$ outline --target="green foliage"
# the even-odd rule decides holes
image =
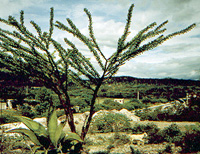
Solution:
[[[22,104],[24,105],[20,105],[18,108],[18,111],[21,112],[22,116],[25,116],[30,118],[34,118],[38,116],[37,112],[33,106],[26,104]]]
[[[172,145],[171,144],[167,144],[163,152],[170,153],[174,152],[172,150]]]
[[[165,103],[169,101],[165,98],[145,98],[141,100],[143,101],[142,102],[146,104],[149,103]]]
[[[111,110],[115,109],[118,110],[122,109],[123,106],[121,106],[123,105],[117,102],[112,101],[114,100],[107,99],[105,100],[104,101],[102,104],[99,104],[95,106],[97,112],[99,110],[104,110],[102,109],[107,110]]]
[[[138,111],[137,113],[136,111],[137,117],[138,115],[141,119],[142,120],[147,120],[164,121],[199,121],[200,117],[200,103],[199,105],[200,100],[198,97],[193,103],[192,99],[188,107],[186,107],[181,104],[177,104],[167,109],[163,110],[159,107],[154,110],[153,111],[148,109],[144,109],[143,112]],[[173,111],[174,110],[176,111]]]
[[[2,112],[1,110],[0,119],[0,124],[10,123],[15,122],[17,122],[19,120],[14,116],[19,115],[17,116],[22,115],[20,113],[12,110],[3,110]]]
[[[116,113],[115,114],[109,113],[105,114],[99,115],[93,119],[93,122],[91,127],[91,131],[94,132],[102,132],[100,133],[114,132],[125,131],[130,128],[130,123],[127,117],[124,115]]]
[[[18,103],[18,104],[22,104],[24,99],[28,97],[28,93],[27,95],[26,90],[24,87],[11,86],[11,85],[4,86],[2,83],[2,88],[0,90],[0,98],[5,99],[16,99]]]
[[[17,116],[16,118],[25,124],[29,129],[24,129],[20,128],[7,131],[9,133],[20,133],[29,137],[32,142],[36,145],[41,147],[44,148],[44,151],[50,151],[54,150],[61,151],[62,147],[66,146],[68,145],[62,145],[63,143],[67,144],[65,143],[71,144],[71,140],[74,144],[74,141],[77,141],[77,143],[82,142],[83,142],[81,138],[75,133],[67,133],[63,131],[64,125],[66,124],[61,122],[59,125],[57,122],[57,117],[55,109],[54,111],[52,111],[47,119],[48,119],[47,124],[47,131],[45,128],[42,124],[38,123],[27,117],[21,116]],[[76,145],[76,144],[73,145],[77,146]]]
[[[183,138],[182,134],[180,130],[176,124],[171,124],[171,125],[163,130],[162,133],[164,136],[164,141],[168,141],[167,142],[179,144],[182,140]]]
[[[137,149],[136,151],[133,146],[130,146],[131,152],[131,154],[141,154],[141,152]]]
[[[19,136],[21,137],[11,136],[6,136],[6,133],[2,132],[2,134],[0,134],[0,153],[3,154],[8,154],[15,153],[15,150],[19,150],[19,153],[30,153],[32,149],[31,148],[30,146],[26,144],[27,138],[25,137]]]
[[[148,138],[148,143],[156,143],[156,144],[164,142],[175,143],[176,145],[180,145],[182,140],[183,140],[183,134],[180,130],[176,124],[173,124],[166,128],[162,130],[156,125],[151,123],[147,123],[149,124],[135,124],[131,129],[132,133],[137,134],[144,133],[142,132],[147,132],[148,135],[147,140]]]
[[[189,126],[185,128],[187,129],[185,134],[184,135],[182,146],[182,152],[185,153],[190,153],[200,151],[200,126],[198,123],[197,125]]]
[[[75,106],[79,106],[80,111],[82,112],[86,110],[87,107],[88,109],[89,104],[89,100],[84,98],[78,97],[76,98],[72,98],[71,100],[71,104]]]
[[[107,150],[103,151],[105,150],[96,152],[92,153],[94,154],[109,154],[110,153],[109,150]]]
[[[125,145],[123,144],[131,143],[129,136],[125,135],[126,134],[121,135],[117,133],[115,133],[114,138],[116,146]]]
[[[133,110],[143,108],[147,105],[145,105],[140,101],[136,99],[132,99],[128,102],[126,102],[123,104],[123,108],[126,108],[128,110]]]

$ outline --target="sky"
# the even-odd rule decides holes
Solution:
[[[88,19],[83,9],[86,8],[91,12],[92,16],[94,33],[98,43],[107,58],[116,51],[118,39],[123,33],[129,7],[134,4],[132,20],[130,31],[131,33],[128,38],[129,40],[141,30],[151,23],[155,22],[159,25],[166,20],[170,22],[165,26],[167,30],[164,34],[166,35],[185,28],[194,23],[198,24],[194,29],[187,33],[173,38],[165,42],[160,46],[152,50],[144,52],[143,54],[132,59],[120,68],[116,76],[131,76],[141,78],[166,78],[189,79],[200,80],[200,8],[199,10],[200,0],[36,0],[0,0],[0,17],[6,19],[10,14],[18,19],[21,10],[24,10],[25,14],[25,23],[28,28],[34,30],[29,23],[32,20],[41,26],[43,31],[47,31],[49,27],[49,18],[50,8],[54,6],[54,21],[60,21],[63,23],[67,24],[66,18],[70,18],[80,30],[84,34],[88,36]],[[62,38],[66,37],[73,42],[78,45],[79,50],[83,52],[86,56],[90,57],[91,55],[85,46],[79,42],[71,35],[56,28],[53,36],[56,40],[61,42],[65,46]],[[0,24],[1,28],[5,28],[5,25]],[[96,65],[93,58],[89,59]]]

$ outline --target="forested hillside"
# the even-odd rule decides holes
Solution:
[[[118,98],[137,98],[137,92],[139,92],[139,96],[141,100],[147,101],[151,98],[151,101],[164,101],[171,101],[176,99],[185,97],[187,93],[192,93],[190,92],[198,93],[200,90],[200,81],[189,80],[175,79],[145,79],[130,77],[123,76],[121,77],[114,77],[110,79],[106,80],[106,82],[102,85],[100,90],[98,94],[99,97]],[[8,91],[16,91],[18,88],[23,89],[27,86],[29,87],[42,87],[43,85],[39,82],[35,83],[35,82],[28,79],[21,75],[5,74],[0,74],[0,86],[1,88],[0,93],[1,93],[0,98],[6,98],[14,96],[10,96],[13,92]],[[91,92],[87,89],[80,86],[75,86],[72,82],[69,89],[72,96],[77,97],[89,97]]]

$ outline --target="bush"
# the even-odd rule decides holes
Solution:
[[[116,113],[115,114],[111,113],[104,113],[106,114],[99,115],[93,119],[93,122],[91,127],[91,131],[94,132],[99,132],[103,133],[112,132],[127,131],[125,130],[130,129],[130,123],[128,118],[124,115]]]
[[[198,124],[199,125],[195,125],[186,127],[187,130],[186,131],[185,136],[184,134],[184,139],[182,145],[182,152],[184,153],[188,153],[200,151],[200,125]]]
[[[161,110],[159,107],[152,111],[148,109],[144,110],[142,111],[144,112],[136,112],[137,116],[139,116],[141,120],[148,120],[165,121],[199,121],[200,117],[200,99],[199,99],[194,100],[196,101],[192,100],[188,108],[183,106],[185,105],[173,106],[165,110]],[[174,110],[176,111],[173,111]]]
[[[131,152],[131,154],[143,154],[137,149],[136,151],[133,146],[130,146]]]
[[[161,141],[161,136],[159,134],[160,128],[158,128],[158,126],[154,124],[150,123],[149,123],[145,125],[144,130],[144,131],[148,133],[148,138],[147,136],[148,143],[159,143],[160,139]]]
[[[0,124],[2,124],[16,122],[18,121],[18,119],[13,117],[15,115],[21,115],[21,114],[15,111],[3,110],[5,111],[0,111],[3,113],[1,114],[0,115]]]
[[[87,107],[80,109],[80,112],[83,113],[87,111],[90,111],[90,108],[88,107]]]
[[[104,110],[105,109],[103,105],[101,104],[95,104],[94,107],[95,107],[94,111],[96,112],[100,110]]]
[[[0,134],[0,153],[3,154],[12,154],[16,153],[15,150],[19,150],[18,154],[19,153],[30,153],[31,151],[31,147],[29,147],[29,146],[25,144],[27,142],[28,138],[29,137],[25,137],[19,136],[21,137],[15,136],[16,137],[10,136],[6,136],[5,133],[1,133],[3,134]]]
[[[172,153],[173,152],[172,147],[172,145],[171,144],[167,144],[163,152],[170,153]]]
[[[59,112],[57,109],[57,117],[59,117],[65,115],[65,113],[64,108],[63,110],[59,110]]]
[[[114,100],[107,99],[101,104],[95,104],[95,112],[99,111],[100,110],[114,110],[112,109],[121,110],[123,107],[123,105],[117,102],[112,101]]]
[[[139,134],[144,132],[145,131],[145,127],[147,127],[143,124],[138,124],[136,123],[131,129],[133,134]]]
[[[115,133],[114,136],[114,140],[116,145],[121,145],[126,144],[131,142],[129,136],[128,136],[124,134],[121,135],[117,133]]]
[[[106,100],[101,104],[104,109],[107,110],[111,110],[115,109],[118,110],[122,109],[122,104],[121,104],[117,102],[115,102],[112,100],[106,99],[108,100]]]
[[[136,133],[141,133],[146,132],[148,135],[147,140],[148,138],[148,143],[156,143],[154,144],[165,142],[176,143],[174,144],[180,145],[180,144],[183,139],[183,135],[180,130],[176,124],[173,124],[166,128],[162,130],[156,125],[151,123],[149,123],[145,125],[143,124],[136,124],[131,128],[132,132],[133,133],[138,134]]]
[[[164,103],[168,102],[168,99],[164,98],[157,98],[159,99],[155,98],[146,98],[142,99],[142,102],[146,104],[149,103]]]
[[[169,127],[165,128],[162,132],[164,136],[164,141],[177,144],[177,145],[180,144],[181,140],[182,142],[183,136],[183,135],[180,130],[176,124],[171,124]]]
[[[71,100],[71,104],[75,106],[79,106],[80,110],[85,108],[89,106],[88,102],[86,102],[88,101],[82,98],[74,98],[72,99]]]
[[[149,143],[160,143],[164,142],[175,143],[176,145],[180,145],[183,139],[183,135],[182,133],[176,124],[174,124],[170,125],[171,126],[164,128],[166,129],[161,130],[155,127],[155,128],[148,132],[148,137]]]
[[[123,104],[123,108],[126,108],[127,110],[131,110],[138,109],[146,107],[145,106],[143,103],[136,99],[132,99],[128,102],[126,102]]]
[[[34,119],[33,118],[37,117],[37,113],[34,107],[31,106],[27,104],[22,104],[24,105],[21,105],[19,109],[23,117],[24,116]]]

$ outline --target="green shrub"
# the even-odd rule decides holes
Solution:
[[[183,135],[182,133],[176,124],[173,124],[168,127],[167,127],[162,130],[161,130],[157,127],[155,127],[148,132],[148,139],[149,143],[155,143],[155,144],[164,142],[175,143],[176,145],[180,145],[183,139]]]
[[[144,131],[148,133],[148,138],[147,136],[148,143],[159,143],[160,139],[161,141],[161,135],[160,137],[158,132],[160,131],[160,127],[159,129],[158,126],[154,124],[150,123],[149,123],[147,124],[146,124],[143,131]]]
[[[136,151],[133,146],[130,146],[131,152],[131,154],[143,154],[137,149]]]
[[[95,104],[94,107],[95,105],[95,110],[94,108],[95,112],[96,112],[100,110],[104,110],[105,109],[103,105],[101,104]]]
[[[57,111],[57,117],[59,117],[65,115],[65,113],[64,109],[62,110]]]
[[[126,108],[127,110],[131,110],[138,109],[146,107],[145,106],[142,102],[136,99],[131,99],[130,101],[126,102],[123,104],[123,108]]]
[[[80,110],[84,109],[84,108],[88,107],[89,104],[88,103],[86,99],[81,98],[77,97],[79,98],[72,98],[71,100],[71,104],[75,106],[79,106]]]
[[[114,110],[112,109],[121,110],[123,107],[123,105],[117,102],[112,101],[114,100],[107,99],[101,104],[95,104],[95,112],[99,111],[100,110]]]
[[[15,111],[3,110],[5,111],[0,111],[3,113],[1,114],[0,115],[0,124],[2,124],[16,122],[19,120],[13,116],[16,115],[21,115],[21,114]]]
[[[104,151],[93,152],[93,154],[109,154],[110,153],[109,150],[102,150]]]
[[[16,118],[20,121],[24,123],[29,129],[17,128],[7,131],[7,133],[19,133],[25,136],[28,136],[31,141],[36,145],[35,148],[38,147],[42,148],[43,152],[46,153],[68,152],[72,150],[76,153],[77,149],[79,151],[81,147],[80,148],[81,144],[79,143],[83,142],[83,141],[78,134],[64,131],[64,129],[65,123],[62,123],[58,124],[58,122],[56,110],[52,110],[48,115],[47,120],[47,129],[41,124],[27,117],[21,116],[16,116]]]
[[[142,102],[146,104],[149,103],[164,103],[168,102],[168,99],[164,98],[145,98],[141,100],[143,101]]]
[[[80,112],[83,113],[87,111],[90,111],[90,108],[88,107],[87,107],[80,109]]]
[[[24,105],[20,105],[19,111],[21,112],[22,116],[25,116],[33,119],[33,118],[37,117],[37,112],[34,107],[31,106],[27,104],[22,104]]]
[[[131,129],[133,134],[139,134],[144,132],[145,130],[145,125],[143,124],[138,124],[136,123]]]
[[[162,132],[164,136],[164,141],[177,144],[181,144],[179,143],[181,142],[183,138],[183,134],[182,133],[176,124],[171,124],[169,127],[165,128]]]
[[[110,149],[114,148],[116,147],[112,144],[111,144],[107,147],[108,150],[112,150]]]
[[[14,136],[6,136],[5,132],[4,131],[1,135],[0,133],[0,153],[3,154],[12,154],[16,153],[13,151],[17,149],[20,150],[19,153],[31,153],[31,147],[30,147],[26,144],[25,144],[28,139],[27,137],[18,136],[12,137]]]
[[[91,129],[92,132],[99,132],[103,133],[112,132],[124,131],[128,129],[130,129],[130,123],[128,118],[124,115],[116,113],[115,114],[111,113],[106,113],[108,114],[104,113],[106,114],[99,115],[93,119],[93,121]]]
[[[121,104],[117,102],[115,102],[112,100],[106,99],[108,100],[106,100],[101,104],[104,109],[107,110],[111,110],[115,109],[118,110],[122,109],[122,104]]]
[[[172,145],[171,144],[167,144],[163,152],[172,153],[173,152],[172,149]]]
[[[143,125],[145,124],[138,124],[136,123],[131,129],[134,134],[146,132],[148,135],[147,140],[148,138],[148,143],[156,143],[154,144],[165,142],[176,143],[174,144],[180,145],[180,144],[183,139],[183,135],[182,133],[176,124],[173,124],[168,127],[164,128],[166,129],[161,130],[157,125],[150,123]]]
[[[182,145],[182,152],[185,153],[190,153],[200,151],[200,126],[199,124],[197,125],[193,125],[186,127],[186,133],[185,133]]]
[[[125,135],[126,134],[122,134],[122,135],[117,132],[114,134],[114,141],[116,145],[121,145],[126,144],[131,142],[129,136]]]
[[[200,99],[196,99],[195,101],[191,101],[191,102],[188,108],[186,108],[182,105],[176,106],[177,107],[171,107],[165,110],[161,110],[161,107],[159,107],[152,111],[148,109],[144,110],[142,111],[144,112],[136,112],[136,115],[140,117],[141,120],[147,120],[164,121],[199,121],[200,117],[200,104],[199,106]],[[177,111],[175,113],[172,109],[173,108]]]
[[[132,128],[131,127],[132,133],[137,133],[135,134],[140,133],[146,132],[150,133],[153,132],[151,133],[155,132],[159,132],[157,131],[160,130],[157,125],[153,124],[154,123],[140,124],[136,123]]]

